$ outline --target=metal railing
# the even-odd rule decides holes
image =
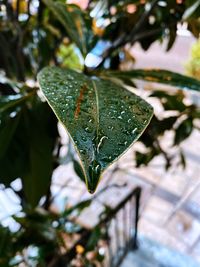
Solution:
[[[103,266],[110,267],[118,267],[122,262],[128,251],[132,249],[136,249],[138,245],[137,240],[138,227],[139,213],[140,197],[141,193],[141,188],[137,187],[121,202],[117,206],[117,207],[110,212],[103,221],[101,221],[102,226],[105,225],[106,230],[108,237],[108,251],[107,256],[104,261]]]
[[[141,187],[137,187],[132,191],[113,209],[109,208],[109,210],[100,217],[100,220],[97,226],[100,229],[104,231],[106,238],[105,237],[106,243],[105,254],[103,262],[101,262],[101,267],[119,267],[129,250],[136,249],[138,245],[137,242],[139,211],[141,191]],[[81,232],[81,237],[76,243],[70,251],[65,255],[63,260],[68,263],[75,258],[77,253],[76,249],[78,245],[85,247],[93,231],[91,230],[85,230]]]

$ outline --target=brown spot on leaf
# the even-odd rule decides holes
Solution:
[[[76,109],[74,115],[75,119],[77,119],[79,115],[81,108],[81,104],[84,98],[84,94],[87,89],[87,85],[85,84],[84,83],[82,87],[81,87],[79,96],[76,103]]]

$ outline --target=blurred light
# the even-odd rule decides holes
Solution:
[[[158,5],[162,7],[166,7],[167,5],[168,4],[164,1],[160,1],[159,0]]]
[[[83,9],[86,9],[88,5],[88,0],[67,0],[67,4],[74,4],[78,6]]]
[[[76,248],[76,252],[79,254],[83,254],[84,250],[85,250],[83,246],[79,245],[77,245]]]
[[[100,64],[102,60],[101,57],[98,56],[91,53],[90,53],[86,56],[85,61],[85,65],[90,68],[94,68],[95,67],[99,65],[97,64]]]
[[[22,183],[20,178],[18,178],[15,180],[10,184],[12,188],[16,191],[20,191],[22,188]]]
[[[137,9],[137,6],[133,4],[129,4],[128,6],[127,4],[127,12],[131,14],[135,13]]]
[[[185,23],[179,23],[177,26],[177,33],[179,36],[183,36],[187,37],[191,36],[191,32],[188,30],[188,26],[187,22],[183,22]]]
[[[110,8],[110,13],[111,15],[115,15],[117,12],[117,8],[113,6]]]
[[[99,254],[103,256],[105,254],[105,250],[102,246],[99,250]]]
[[[151,15],[150,17],[149,15],[149,24],[153,25],[154,24],[156,20],[155,16]]]

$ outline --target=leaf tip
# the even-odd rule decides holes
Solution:
[[[93,160],[89,166],[88,172],[87,183],[88,192],[92,194],[96,191],[97,186],[99,182],[102,169],[101,165],[97,160]]]

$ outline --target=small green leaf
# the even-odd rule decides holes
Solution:
[[[66,70],[54,67],[49,67],[43,69],[38,76],[38,80],[41,88],[49,104],[52,108],[59,119],[65,127],[72,139],[79,155],[85,178],[86,183],[90,192],[94,192],[100,179],[101,174],[109,165],[123,154],[140,136],[149,123],[153,113],[152,107],[142,99],[129,91],[109,81],[103,80],[95,77],[91,78],[71,70]]]
[[[174,145],[178,145],[187,138],[189,137],[192,132],[193,128],[193,122],[191,118],[188,118],[182,122],[178,127],[176,130],[175,134]]]
[[[115,77],[119,79],[129,78],[130,79],[135,79],[144,80],[150,82],[161,83],[171,85],[183,89],[200,91],[200,81],[195,79],[188,76],[182,75],[181,74],[165,70],[157,69],[137,69],[123,72],[119,71],[112,71],[102,72],[101,76],[103,77],[107,77],[108,78],[110,76]]]

